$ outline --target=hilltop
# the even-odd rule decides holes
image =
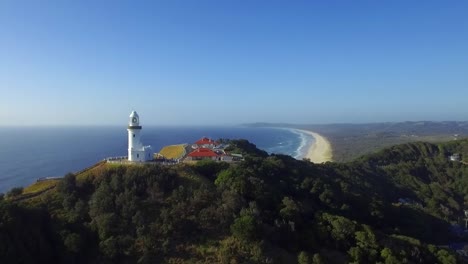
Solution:
[[[463,163],[468,156],[468,139],[436,144],[417,142],[391,147],[346,163],[315,164],[282,155],[270,155],[244,140],[231,141],[232,148],[244,155],[245,161],[233,164],[203,160],[193,165],[181,164],[173,166],[100,164],[77,175],[69,174],[41,193],[40,186],[28,190],[40,193],[20,199],[14,196],[0,201],[0,254],[2,263],[22,262],[111,263],[344,263],[454,263],[465,261],[446,246],[468,241],[454,226],[461,218],[468,202],[468,166]],[[460,162],[449,161],[448,155],[460,153]]]

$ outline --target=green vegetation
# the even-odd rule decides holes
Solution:
[[[183,157],[186,153],[185,149],[186,145],[187,144],[181,144],[179,145],[172,145],[163,147],[160,151],[159,154],[163,156],[167,159],[179,159]]]
[[[58,179],[54,179],[50,180],[46,180],[37,182],[25,188],[24,187],[23,194],[27,194],[40,192],[48,189],[57,185],[59,181]]]
[[[333,149],[333,157],[335,161],[342,162],[351,161],[363,155],[375,152],[394,145],[407,143],[424,141],[433,143],[450,141],[459,138],[468,137],[468,122],[428,122],[379,123],[365,124],[344,124],[314,125],[304,126],[300,128],[307,128],[322,134],[331,142]]]
[[[348,163],[315,164],[282,155],[268,155],[245,140],[230,141],[232,150],[244,154],[245,160],[234,164],[205,161],[192,165],[181,164],[174,166],[97,166],[87,171],[85,176],[66,175],[54,189],[36,197],[15,202],[7,199],[0,200],[0,263],[239,263],[460,263],[464,261],[453,252],[440,246],[467,240],[450,232],[450,225],[461,217],[468,203],[468,167],[462,163],[448,161],[447,156],[452,153],[468,153],[468,140],[441,144],[417,143],[396,146]]]
[[[8,191],[6,195],[8,198],[12,198],[20,196],[22,193],[23,195],[23,188],[21,187],[14,187],[16,188],[12,188],[9,192]]]
[[[422,141],[434,143],[445,142],[468,137],[468,122],[458,122],[454,121],[438,122],[423,121],[423,122],[378,123],[360,124],[335,124],[313,125],[275,124],[263,123],[247,124],[247,126],[256,127],[285,127],[310,130],[319,133],[327,138],[331,144],[333,149],[333,161],[340,162],[348,162],[367,154],[374,153],[380,150],[399,144],[403,144]]]

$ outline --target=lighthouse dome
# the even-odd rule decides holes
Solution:
[[[130,115],[130,117],[139,117],[139,116],[136,111],[132,111]]]
[[[132,111],[129,117],[129,126],[139,126],[139,116],[136,111]]]

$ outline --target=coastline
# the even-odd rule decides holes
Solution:
[[[330,142],[323,136],[315,132],[314,132],[307,130],[299,129],[295,129],[303,133],[310,135],[315,138],[315,141],[309,148],[306,155],[304,157],[314,163],[323,163],[328,161],[332,161],[332,148]]]

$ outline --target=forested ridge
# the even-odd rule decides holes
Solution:
[[[444,246],[463,242],[467,239],[453,231],[452,225],[459,222],[468,203],[468,164],[449,161],[448,156],[456,152],[468,158],[468,140],[459,140],[441,144],[413,143],[395,146],[347,163],[314,164],[307,161],[299,161],[285,155],[269,155],[244,140],[233,140],[230,145],[245,156],[245,161],[233,164],[203,161],[193,165],[160,166],[156,165],[132,166],[104,165],[80,175],[69,174],[53,189],[33,198],[20,200],[9,197],[0,200],[0,263],[300,263],[460,263],[466,261]]]
[[[345,123],[337,124],[307,124],[267,123],[253,123],[244,125],[250,127],[277,127],[309,130],[320,134],[330,141],[333,148],[333,160],[339,162],[350,162],[363,155],[370,154],[395,145],[421,141],[439,143],[468,137],[468,121],[408,121],[406,122],[395,122],[373,123],[349,124]]]

